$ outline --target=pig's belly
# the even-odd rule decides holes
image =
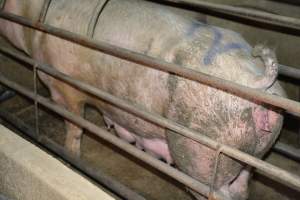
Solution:
[[[148,138],[140,136],[137,135],[127,130],[126,129],[110,119],[109,117],[105,116],[104,117],[105,122],[108,127],[114,127],[117,134],[120,138],[130,143],[134,143],[136,147],[146,152],[156,158],[165,160],[168,164],[172,164],[173,160],[170,153],[168,145],[165,139],[157,138]]]

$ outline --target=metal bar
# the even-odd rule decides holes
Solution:
[[[0,10],[3,10],[6,2],[6,0],[0,0]]]
[[[34,76],[33,80],[34,90],[35,98],[34,103],[35,119],[35,133],[38,139],[40,135],[39,132],[39,106],[37,100],[36,102],[36,98],[38,94],[37,90],[38,86],[37,83],[38,85],[37,78],[37,67],[39,66],[35,65],[33,67],[33,78]]]
[[[110,94],[89,85],[74,79],[66,75],[47,65],[39,63],[38,68],[42,71],[50,75],[76,87],[77,88],[89,93],[123,109],[131,113],[149,121],[156,124],[174,131],[184,136],[192,139],[215,150],[222,147],[222,153],[239,160],[259,169],[271,178],[279,180],[295,189],[300,191],[300,177],[289,173],[277,167],[267,163],[247,154],[226,145],[220,144],[204,135],[200,134],[197,132],[156,114],[150,113],[146,110],[139,106],[120,99]],[[0,51],[6,52],[8,54],[29,64],[34,65],[38,63],[38,62],[32,59],[14,52],[10,50],[0,46]]]
[[[300,149],[298,148],[293,147],[289,145],[285,144],[281,142],[277,142],[273,148],[273,150],[277,152],[287,156],[297,161],[300,161]]]
[[[192,6],[198,8],[202,8],[222,13],[227,14],[233,16],[237,16],[242,18],[249,19],[256,21],[263,22],[269,24],[296,30],[300,30],[300,19],[296,18],[279,15],[266,12],[262,11],[244,8],[238,7],[222,4],[212,3],[207,1],[195,0],[160,0],[163,2],[168,2],[185,5]]]
[[[44,3],[39,17],[38,22],[43,23],[44,23],[49,7],[52,0],[44,0]]]
[[[50,140],[50,139],[43,135],[37,137],[34,129],[19,118],[14,116],[4,109],[2,108],[0,111],[0,118],[4,120],[9,123],[24,134],[39,144],[45,147],[61,157],[66,161],[71,164],[84,173],[109,189],[118,195],[126,199],[135,200],[145,200],[145,198],[130,189],[124,185],[115,180],[98,169],[97,170],[93,169],[86,164],[81,160],[79,158],[75,158],[68,153],[64,148]]]
[[[215,161],[214,165],[213,176],[211,178],[210,189],[209,198],[207,199],[211,200],[209,199],[215,199],[214,194],[216,190],[215,186],[217,175],[218,170],[219,166],[220,157],[222,152],[222,148],[220,147],[218,147],[216,152],[215,155]]]
[[[22,17],[0,11],[0,17],[41,31],[49,33],[56,36],[82,45],[90,48],[95,49],[107,54],[123,59],[163,71],[170,72],[189,79],[222,90],[249,100],[256,100],[282,108],[294,115],[300,116],[300,103],[295,101],[278,96],[268,94],[259,90],[243,86],[230,81],[219,78],[174,64],[165,62],[146,55],[128,50],[105,42],[95,41],[87,37],[51,26],[40,23],[35,23]]]
[[[280,63],[279,68],[279,74],[289,77],[296,79],[300,79],[300,70],[294,67],[287,66],[285,65],[281,65]]]
[[[172,177],[176,180],[187,186],[193,190],[207,197],[209,193],[209,187],[178,170],[162,162],[142,151],[136,148],[132,145],[120,139],[103,129],[80,117],[74,114],[62,107],[57,105],[46,98],[38,95],[37,100],[40,104],[55,112],[63,117],[93,133],[97,136],[113,144],[126,152],[150,165],[151,166]],[[7,79],[2,75],[0,73],[0,82],[29,98],[34,100],[34,93],[19,85]],[[216,193],[215,195],[217,198],[226,200],[226,197],[220,193]],[[299,191],[300,189],[300,183],[299,185]]]

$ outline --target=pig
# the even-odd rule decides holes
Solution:
[[[261,157],[271,148],[279,134],[283,121],[283,117],[279,109],[256,101],[251,101],[183,77],[137,64],[102,53],[39,31],[29,29],[5,20],[0,20],[0,32],[18,48],[39,61],[50,64],[58,70],[68,75],[137,105],[151,112],[163,116],[215,140],[257,157]],[[96,24],[94,32],[91,36],[94,40],[103,41],[152,57],[200,72],[283,97],[285,93],[276,79],[278,66],[274,51],[260,45],[253,48],[236,32],[202,23],[198,14],[184,12],[178,9],[160,5],[151,2],[138,0],[112,0],[103,2],[103,7]],[[172,131],[145,120],[74,88],[39,71],[39,76],[49,89],[53,100],[78,115],[83,115],[85,104],[91,104],[98,108],[109,128],[113,127],[119,137],[154,156],[174,165],[182,171],[205,184],[210,185],[214,170],[216,151]],[[99,4],[99,0],[60,0],[51,2],[45,20],[47,24],[83,35],[87,35],[95,7]],[[248,166],[221,153],[214,189],[234,200],[242,200],[247,198],[248,182],[251,173]],[[40,0],[7,0],[3,10],[37,21],[44,3]],[[66,128],[67,132],[65,146],[75,157],[80,155],[80,140],[82,136],[82,128],[66,120]],[[203,196],[191,191],[197,199],[207,199]]]

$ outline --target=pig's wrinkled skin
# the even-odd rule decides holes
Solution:
[[[211,138],[255,156],[260,157],[269,149],[276,139],[282,126],[282,117],[274,108],[256,103],[178,76],[128,62],[40,32],[35,31],[1,20],[0,25],[1,32],[17,47],[36,59],[54,66],[60,71],[121,98],[139,105],[154,113],[164,116]],[[271,67],[265,71],[265,65],[276,66],[272,51],[261,48],[259,52],[265,56],[260,58],[251,56],[251,47],[235,32],[203,24],[198,21],[196,14],[188,14],[173,8],[169,8],[140,0],[110,0],[101,14],[96,27],[94,39],[103,41],[202,72],[247,86],[264,90],[269,93],[283,96],[284,92],[277,82],[273,83],[276,69]],[[184,172],[206,184],[210,184],[214,166],[216,152],[205,146],[142,119],[83,93],[70,86],[39,72],[40,77],[50,90],[53,100],[78,114],[82,115],[84,103],[96,105],[103,115],[106,123],[109,127],[113,126],[120,137],[155,156],[175,165]],[[46,19],[47,24],[85,35],[87,31],[90,18],[98,0],[58,0],[51,3]],[[215,184],[216,189],[233,199],[247,199],[247,188],[250,170],[240,163],[222,154]],[[43,2],[39,0],[7,0],[5,10],[34,20],[38,18]],[[79,156],[82,129],[66,120],[67,135],[66,140],[66,149]],[[194,194],[199,199],[205,198],[200,195]]]

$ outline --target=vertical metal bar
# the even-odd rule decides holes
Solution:
[[[6,2],[6,0],[0,0],[0,10],[3,10]]]
[[[44,23],[48,10],[49,6],[50,6],[51,0],[44,0],[44,3],[39,17],[38,22],[43,23]]]
[[[37,76],[38,64],[35,64],[33,67],[33,71],[34,75],[33,73],[34,94],[34,102],[35,118],[35,129],[36,139],[37,137],[39,141],[40,136],[39,131],[40,133],[39,128],[39,108],[37,99],[38,95],[38,87]]]
[[[300,126],[298,127],[297,136],[297,148],[300,149]],[[300,88],[298,85],[298,102],[300,102]],[[296,119],[299,120],[299,118]]]
[[[216,199],[215,194],[215,184],[217,176],[219,162],[220,160],[220,156],[223,150],[223,148],[219,145],[218,149],[217,147],[215,162],[213,174],[211,181],[209,194],[208,199],[210,200],[214,200]]]

